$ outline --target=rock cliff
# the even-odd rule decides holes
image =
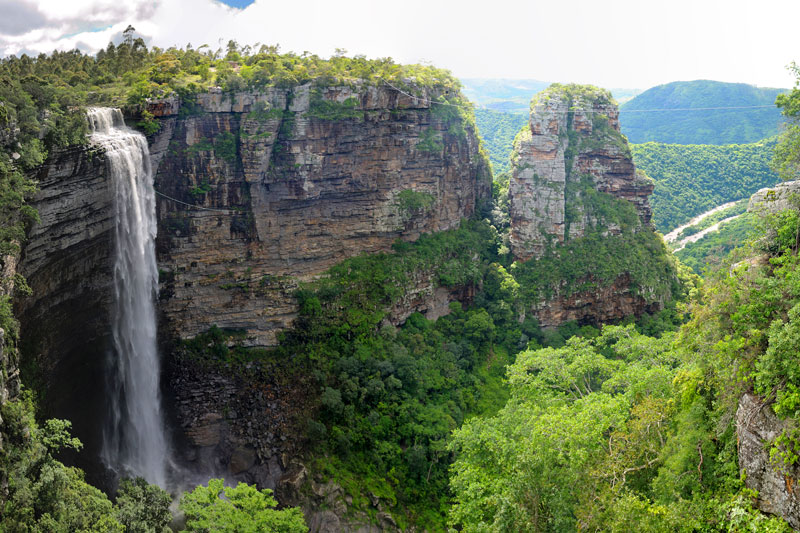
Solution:
[[[301,87],[231,95],[218,92],[198,95],[195,101],[152,102],[150,111],[161,118],[161,130],[151,138],[159,221],[157,249],[161,280],[162,331],[175,339],[195,337],[215,326],[238,333],[222,343],[246,346],[271,346],[296,317],[295,288],[352,255],[388,251],[397,239],[414,240],[422,233],[457,228],[491,193],[490,173],[473,127],[458,114],[428,103],[436,94],[421,90],[418,100],[390,88],[362,87]],[[299,474],[307,471],[295,460],[305,444],[301,439],[308,417],[309,386],[300,377],[314,372],[291,372],[281,363],[253,363],[237,374],[182,358],[180,348],[168,374],[187,461],[199,469],[275,489],[282,503],[302,505],[315,531],[344,531],[360,520],[369,523],[367,516],[334,526],[326,504],[332,495],[300,496],[295,485],[314,486],[318,483]],[[426,272],[411,273],[415,286],[390,311],[390,322],[399,323],[416,310],[434,317],[447,313],[449,301],[470,297],[466,291],[438,289]]]
[[[480,200],[490,196],[490,176],[473,128],[445,110],[430,107],[430,93],[416,100],[391,88],[357,87],[314,88],[310,84],[289,89],[273,89],[257,94],[207,93],[181,105],[156,103],[153,110],[163,117],[163,130],[152,139],[159,204],[158,254],[163,277],[161,305],[169,329],[178,337],[191,337],[213,326],[246,330],[250,345],[275,345],[277,332],[290,325],[296,305],[291,295],[298,281],[310,278],[350,256],[387,250],[397,238],[412,240],[422,233],[456,228],[462,218],[471,216]]]
[[[349,256],[388,250],[397,239],[414,240],[422,233],[455,228],[491,195],[491,176],[473,126],[459,112],[429,104],[437,92],[419,88],[417,99],[393,89],[365,86],[320,88],[310,85],[233,94],[212,91],[189,98],[150,102],[150,110],[160,123],[160,131],[149,137],[158,201],[159,306],[164,354],[180,352],[177,340],[193,337],[215,326],[237,332],[236,343],[247,346],[274,346],[278,332],[290,325],[296,313],[295,287]],[[101,442],[100,421],[105,419],[104,363],[110,345],[108,320],[112,294],[113,200],[103,152],[88,145],[53,152],[38,172],[39,191],[32,202],[41,218],[30,230],[19,268],[34,292],[16,303],[30,385],[46,393],[41,404],[45,415],[72,419],[75,433],[87,446],[80,462],[93,482],[104,484],[95,461]],[[228,477],[277,488],[301,442],[295,442],[303,410],[304,384],[281,380],[281,366],[254,367],[238,376],[200,365],[183,364],[178,354],[168,368],[170,410],[186,460]],[[440,290],[421,272],[418,285],[391,314],[398,323],[415,310],[434,316],[448,312],[448,301],[470,295]],[[15,367],[8,365],[9,385],[16,378]]]
[[[113,200],[102,151],[87,145],[53,152],[37,173],[38,192],[30,203],[39,212],[39,221],[30,229],[18,268],[32,289],[32,295],[17,299],[15,310],[21,325],[20,349],[24,356],[23,366],[28,370],[26,385],[45,393],[39,401],[46,415],[69,419],[89,452],[80,457],[90,455],[99,449],[100,431],[98,420],[104,420],[104,365],[110,333],[109,319],[112,294]]]
[[[751,196],[748,205],[748,211],[763,214],[767,214],[776,213],[791,208],[797,208],[798,194],[800,194],[800,181],[789,181],[777,185],[773,187],[767,187],[759,190]]]
[[[509,187],[512,250],[516,259],[524,260],[541,257],[550,245],[585,236],[588,226],[601,221],[603,214],[587,208],[584,198],[587,184],[591,189],[633,202],[643,224],[648,226],[652,215],[647,197],[653,192],[653,182],[635,169],[627,142],[619,130],[618,108],[607,91],[588,86],[562,86],[557,84],[533,98],[529,125],[516,139],[512,164],[513,174]],[[619,228],[609,224],[606,229],[607,234],[619,233]]]
[[[788,427],[790,423],[779,419],[768,404],[756,396],[748,393],[741,397],[736,415],[736,429],[738,448],[739,468],[745,479],[745,485],[749,488],[758,491],[756,506],[762,511],[783,517],[795,529],[800,528],[800,489],[798,482],[800,471],[796,466],[781,469],[771,461],[768,445]]]
[[[674,268],[669,266],[666,253],[650,226],[651,212],[647,197],[653,190],[653,181],[635,169],[627,142],[619,130],[618,110],[608,91],[589,86],[555,84],[532,99],[529,125],[516,137],[512,159],[512,176],[509,184],[510,242],[513,256],[519,263],[531,262],[523,269],[535,270],[537,261],[548,259],[552,268],[563,270],[565,275],[555,277],[547,290],[548,295],[530,303],[529,311],[545,327],[554,327],[571,320],[594,325],[661,309],[670,296],[670,286],[675,277]],[[657,273],[644,264],[631,271],[622,265],[626,252],[635,257],[641,247],[647,247],[658,265]],[[615,272],[599,272],[598,264],[604,267],[615,261],[621,266]],[[599,251],[609,257],[582,257],[595,251],[602,240],[607,242]],[[590,238],[593,249],[580,243]]]

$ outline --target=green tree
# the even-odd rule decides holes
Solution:
[[[102,492],[84,481],[83,472],[76,468],[67,467],[53,457],[58,450],[65,448],[80,449],[81,442],[69,436],[70,422],[62,420],[47,420],[41,427],[36,423],[33,414],[33,405],[29,395],[25,394],[22,398],[2,406],[2,428],[5,439],[4,446],[0,451],[0,469],[5,472],[8,482],[6,496],[0,491],[0,530],[4,533],[84,532],[121,533],[125,530],[116,519],[112,504]]]
[[[116,504],[117,508],[116,515],[118,520],[125,528],[126,533],[170,533],[169,525],[172,519],[172,515],[169,508],[171,501],[170,495],[158,486],[149,484],[141,476],[134,479],[123,479],[120,484]]]
[[[255,487],[241,482],[235,487],[225,487],[223,479],[210,479],[207,486],[198,486],[192,491],[184,494],[181,499],[180,508],[186,515],[186,531],[192,533],[304,533],[308,531],[301,511],[297,508],[276,510],[277,503],[271,495],[272,491],[268,489],[259,490]]]
[[[800,65],[793,61],[789,68],[796,77],[795,86],[791,93],[778,95],[776,99],[776,105],[782,109],[782,113],[788,120],[787,128],[781,136],[775,154],[775,167],[783,180],[792,180],[800,178]]]

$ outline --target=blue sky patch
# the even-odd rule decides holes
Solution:
[[[255,0],[217,0],[221,3],[238,9],[243,9],[252,4]]]

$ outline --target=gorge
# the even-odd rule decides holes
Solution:
[[[461,115],[435,103],[438,89],[417,88],[418,99],[389,87],[304,87],[228,94],[211,91],[187,100],[172,98],[146,104],[161,126],[148,140],[148,153],[143,150],[144,137],[125,130],[118,111],[92,110],[94,148],[63,153],[43,168],[36,205],[42,219],[32,230],[20,266],[36,296],[22,302],[23,347],[41,357],[45,389],[53,391],[71,367],[95,369],[81,374],[69,373],[67,380],[97,391],[107,349],[113,354],[137,353],[133,360],[118,359],[120,396],[110,442],[96,431],[80,400],[61,396],[52,414],[71,418],[89,453],[99,447],[114,471],[121,464],[159,484],[164,482],[164,464],[151,461],[165,454],[167,438],[159,432],[156,346],[148,310],[141,307],[157,274],[160,348],[165,352],[171,415],[182,448],[176,460],[195,471],[213,473],[275,489],[283,502],[305,506],[313,523],[345,520],[301,495],[300,486],[321,474],[308,470],[304,424],[315,395],[308,390],[308,379],[291,370],[292,351],[271,362],[250,362],[246,372],[192,358],[182,344],[217,328],[224,336],[201,341],[222,350],[256,350],[276,346],[281,333],[306,314],[293,295],[348,256],[391,252],[397,239],[416,242],[424,232],[452,232],[489,201],[489,170],[473,128]],[[564,202],[584,215],[560,239],[577,243],[603,225],[612,236],[635,230],[650,235],[646,182],[635,176],[630,158],[604,164],[620,142],[596,121],[593,152],[579,152],[569,188],[577,175],[603,198],[633,199],[641,212],[624,229],[584,202],[588,192],[565,194],[561,178],[561,206],[540,210],[522,203],[552,190],[546,181],[525,185],[527,194],[512,188],[512,211],[544,218],[527,226],[512,216],[512,246],[545,242],[517,237],[528,227],[563,227]],[[574,273],[580,285],[590,276],[603,288],[574,295],[557,288],[554,296],[525,297],[513,304],[521,315],[507,319],[513,331],[527,310],[551,328],[572,320],[595,324],[662,308],[670,299],[674,274],[666,262],[654,288],[632,271],[613,272],[605,278],[588,264]],[[478,256],[487,252],[464,241],[462,248],[407,271],[408,279],[387,281],[401,290],[393,297],[375,302],[379,327],[400,326],[416,311],[433,320],[451,312],[450,302],[470,303],[481,286],[476,278],[444,282],[442,268],[457,259],[460,268],[494,268]],[[138,178],[147,181],[149,156],[157,194],[117,190],[119,136],[138,159]],[[533,132],[553,113],[561,125],[552,142],[563,142],[576,130],[592,136],[591,123],[565,113],[568,106],[596,113],[592,103],[575,101],[565,107],[531,113]],[[59,309],[83,321],[78,309],[100,303],[108,310],[108,324],[56,322],[49,328],[31,326]],[[519,173],[548,161],[549,156],[520,147]],[[637,303],[620,305],[633,284],[642,283]],[[145,240],[128,243],[137,254],[119,256],[123,242],[134,237]],[[552,167],[565,169],[564,152],[577,149],[566,144]],[[155,264],[147,256],[149,235],[155,237]],[[141,365],[143,385],[133,384],[130,375]],[[141,218],[113,222],[115,212]],[[518,345],[521,333],[509,333],[509,347]],[[607,102],[602,109],[615,121],[616,109]],[[148,211],[157,216],[157,229],[145,221]],[[638,245],[620,243],[623,253],[632,254]],[[120,208],[115,197],[133,202],[130,210]],[[98,180],[87,196],[86,180],[96,175]],[[60,251],[47,249],[57,233]],[[83,272],[93,272],[93,286],[87,286]],[[130,270],[134,258],[142,262],[136,275]],[[131,394],[145,385],[140,401]],[[554,311],[577,305],[582,311]]]
[[[581,529],[662,531],[735,529],[733,523],[781,525],[756,509],[783,515],[794,525],[794,470],[769,463],[792,446],[792,425],[779,423],[759,401],[785,386],[794,346],[796,230],[791,213],[767,220],[773,242],[752,245],[751,259],[738,258],[710,290],[675,260],[651,225],[652,181],[635,168],[610,92],[591,86],[554,84],[534,97],[527,126],[516,136],[508,185],[494,180],[467,102],[450,74],[431,67],[336,56],[328,60],[265,49],[222,60],[191,49],[145,52],[126,42],[126,54],[85,61],[118,61],[118,73],[138,72],[139,81],[102,82],[82,97],[91,106],[62,103],[25,115],[23,101],[1,120],[0,141],[16,171],[39,185],[28,201],[39,215],[25,224],[25,240],[2,239],[4,281],[0,288],[0,317],[6,338],[0,385],[0,499],[10,524],[52,520],[78,531],[102,520],[131,531],[129,502],[138,489],[140,510],[158,494],[168,516],[169,496],[151,484],[123,479],[134,474],[163,487],[187,489],[182,502],[191,532],[202,493],[218,508],[248,493],[277,518],[293,512],[293,531],[561,531]],[[774,416],[785,416],[795,401],[790,387],[776,397]],[[60,461],[82,467],[88,481],[116,495],[114,503]],[[750,489],[772,491],[780,506],[751,496]],[[40,116],[43,126],[17,128],[25,117]],[[34,158],[40,139],[48,139],[48,157]],[[43,56],[30,67],[52,70]],[[753,377],[739,382],[731,367]],[[42,421],[33,418],[34,394]]]

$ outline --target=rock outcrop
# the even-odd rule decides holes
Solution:
[[[800,181],[789,181],[777,185],[773,187],[768,187],[761,189],[752,195],[748,204],[748,211],[763,214],[769,214],[779,212],[791,208],[797,209],[798,203],[800,203]]]
[[[738,447],[739,468],[745,479],[745,485],[749,488],[758,491],[756,505],[761,511],[783,517],[795,529],[800,529],[800,487],[798,483],[800,472],[796,465],[788,468],[780,468],[771,461],[768,445],[788,426],[776,416],[771,407],[756,396],[748,393],[741,397],[736,415],[736,428]]]
[[[21,325],[21,351],[24,355],[26,368],[35,369],[34,381],[27,384],[47,391],[40,406],[47,415],[72,420],[75,435],[81,438],[88,452],[78,456],[86,459],[98,451],[100,442],[100,421],[105,418],[104,369],[110,334],[110,306],[112,297],[113,215],[113,194],[106,174],[105,157],[102,151],[87,145],[53,152],[37,173],[38,191],[31,204],[39,212],[39,220],[30,229],[18,269],[32,289],[32,295],[18,299],[15,310]]]
[[[618,246],[650,246],[652,253],[666,257],[666,250],[661,250],[650,224],[651,214],[648,197],[653,192],[653,182],[635,168],[626,139],[620,133],[617,107],[608,91],[589,86],[555,84],[532,99],[529,126],[517,136],[512,157],[513,174],[509,184],[510,226],[511,251],[518,262],[535,261],[555,255],[567,244],[578,246],[583,237],[603,238],[627,236],[628,241]],[[538,319],[541,326],[554,327],[571,320],[596,325],[630,316],[659,310],[671,296],[667,290],[644,286],[622,267],[610,278],[600,279],[597,272],[587,271],[578,274],[571,287],[567,286],[566,276],[549,288],[549,296],[531,304],[527,311]],[[561,264],[574,275],[578,266],[564,264],[573,261],[572,255],[561,258]],[[647,245],[631,236],[639,232],[648,232]],[[657,274],[662,277],[675,277],[674,271]],[[590,287],[586,290],[573,291],[574,286]]]
[[[162,275],[161,306],[169,329],[179,338],[191,337],[214,325],[247,331],[250,345],[274,346],[277,332],[287,327],[296,315],[292,293],[299,280],[309,279],[349,256],[388,250],[395,239],[415,240],[421,233],[451,229],[473,214],[479,201],[490,196],[490,176],[473,129],[431,107],[427,98],[414,99],[390,88],[360,87],[313,88],[310,84],[289,89],[271,89],[262,93],[200,94],[195,102],[184,102],[181,112],[189,116],[165,118],[163,130],[153,138],[153,155],[157,168],[155,184],[159,194],[158,260]],[[404,208],[403,199],[409,195],[431,199],[429,207],[415,210]],[[172,103],[157,108],[161,111],[176,108]]]
[[[584,236],[588,225],[595,223],[599,214],[586,209],[581,200],[581,188],[587,178],[592,189],[633,202],[643,224],[648,226],[652,215],[647,197],[653,192],[653,182],[635,169],[627,142],[619,131],[618,108],[607,91],[588,86],[563,86],[555,84],[532,100],[529,127],[521,132],[515,142],[513,161],[513,174],[509,186],[512,252],[517,259],[524,260],[541,257],[549,246]],[[618,233],[619,228],[607,227],[608,234]]]

